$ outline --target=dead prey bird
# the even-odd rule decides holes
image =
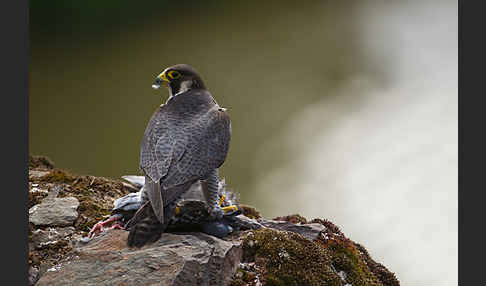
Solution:
[[[128,246],[140,247],[146,244],[158,240],[167,227],[170,219],[174,214],[175,205],[173,203],[197,181],[202,180],[207,184],[204,193],[208,205],[210,217],[215,220],[222,219],[223,213],[218,201],[218,184],[219,180],[218,169],[224,162],[228,152],[231,134],[230,118],[223,108],[218,105],[206,87],[196,70],[189,65],[179,64],[166,69],[156,77],[155,82],[152,87],[157,90],[162,84],[169,88],[170,97],[166,102],[156,109],[147,126],[141,143],[140,160],[140,167],[145,177],[145,184],[141,196],[143,204],[127,225],[129,231]]]
[[[192,185],[187,192],[182,195],[180,199],[175,202],[175,214],[169,223],[168,229],[176,231],[178,230],[187,231],[200,231],[214,236],[221,237],[225,236],[235,229],[241,228],[234,217],[242,213],[237,203],[237,195],[226,188],[226,184],[223,178],[218,185],[218,191],[219,203],[223,210],[224,214],[222,221],[208,221],[209,215],[201,189],[208,186],[198,181]],[[125,229],[125,225],[142,205],[142,199],[141,195],[145,182],[145,177],[129,175],[121,177],[133,185],[140,190],[134,193],[130,193],[122,197],[115,200],[111,216],[107,219],[99,222],[93,226],[88,235],[89,239],[104,231],[105,226],[112,224],[110,228]]]

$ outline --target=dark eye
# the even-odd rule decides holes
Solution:
[[[173,71],[169,71],[167,74],[170,79],[177,79],[181,77],[182,76],[181,73],[175,70],[171,70]]]

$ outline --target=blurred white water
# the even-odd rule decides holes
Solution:
[[[348,236],[367,247],[373,257],[395,273],[403,285],[457,285],[458,234],[457,229],[458,138],[457,95],[457,3],[452,1],[432,2],[408,1],[390,2],[386,4],[375,2],[361,3],[361,34],[365,52],[370,58],[382,64],[387,80],[378,82],[373,75],[363,75],[350,78],[345,84],[333,91],[334,95],[308,107],[292,118],[291,123],[279,135],[269,139],[259,153],[255,168],[258,177],[255,195],[259,199],[254,205],[268,217],[292,213],[299,213],[309,218],[320,217],[327,218],[337,223]],[[258,172],[258,163],[267,158],[276,145],[283,146],[287,162],[264,174]]]

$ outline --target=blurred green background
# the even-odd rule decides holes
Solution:
[[[32,1],[30,5],[30,63],[29,128],[30,154],[48,155],[58,167],[69,169],[76,173],[117,178],[127,174],[138,174],[139,146],[146,125],[154,109],[168,98],[167,89],[154,90],[150,87],[156,75],[168,66],[180,63],[191,64],[200,72],[210,91],[220,105],[227,108],[232,120],[232,139],[229,154],[220,174],[232,189],[241,194],[241,202],[258,207],[266,218],[298,212],[309,218],[321,217],[333,220],[352,238],[368,248],[372,256],[395,272],[404,285],[455,285],[457,249],[457,188],[457,4],[453,1],[114,1]],[[422,259],[429,260],[428,270],[424,271]],[[452,237],[453,241],[443,242],[443,237]]]
[[[49,155],[59,167],[71,168],[75,172],[114,177],[138,173],[139,145],[146,125],[154,109],[168,97],[167,89],[152,91],[151,85],[156,75],[166,67],[178,63],[187,63],[199,70],[209,89],[220,105],[227,107],[232,119],[233,135],[229,154],[221,173],[242,196],[242,200],[251,202],[255,177],[252,162],[256,160],[256,151],[266,140],[279,132],[291,116],[306,106],[330,95],[329,90],[354,73],[373,71],[374,65],[361,55],[352,6],[333,3],[313,2],[300,6],[293,2],[269,2],[233,1],[229,6],[227,1],[198,1],[169,2],[165,1],[135,3],[130,1],[89,1],[66,5],[65,1],[44,2],[32,1],[31,16],[30,131],[31,153]],[[286,160],[287,154],[278,151],[279,146],[275,146],[275,155],[268,160],[259,162],[261,172]]]

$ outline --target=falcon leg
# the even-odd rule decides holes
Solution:
[[[219,187],[218,189],[219,181],[219,174],[218,169],[215,169],[209,173],[206,178],[207,182],[207,189],[202,188],[205,192],[205,196],[210,209],[210,213],[211,217],[217,219],[221,219],[223,215],[223,211],[220,206],[219,197]]]

